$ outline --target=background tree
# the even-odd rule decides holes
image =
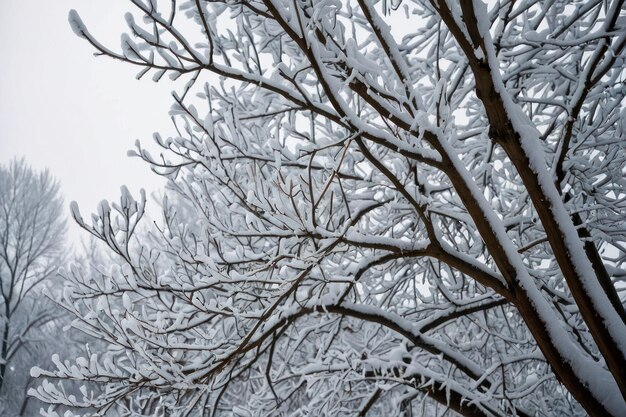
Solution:
[[[126,15],[131,34],[122,36],[122,53],[106,48],[91,35],[74,11],[69,15],[73,29],[100,53],[140,67],[139,78],[152,71],[153,79],[189,77],[171,112],[179,134],[166,140],[154,135],[163,153],[157,158],[139,145],[134,153],[171,181],[161,223],[140,239],[132,238],[146,206],[124,190],[119,204],[102,203],[89,225],[73,205],[73,217],[93,235],[107,243],[120,262],[112,268],[71,269],[64,305],[76,314],[75,326],[110,343],[106,355],[56,363],[56,371],[34,371],[48,377],[106,384],[101,395],[67,396],[61,383],[46,382],[31,393],[53,404],[143,415],[393,415],[452,411],[464,415],[621,415],[626,407],[626,317],[617,282],[624,277],[624,154],[624,52],[623,1],[542,1],[496,2],[488,7],[480,1],[351,2],[296,0],[150,2],[132,0],[140,16]]]
[[[41,294],[41,290],[48,285],[65,259],[64,242],[66,225],[62,213],[62,199],[59,192],[59,186],[48,171],[36,172],[23,159],[10,162],[8,166],[0,166],[0,379],[0,395],[3,399],[2,412],[8,415],[26,406],[26,387],[29,371],[40,349],[41,341],[50,338],[51,323],[60,315],[53,310],[54,305]]]

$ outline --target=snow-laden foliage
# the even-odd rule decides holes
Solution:
[[[55,328],[59,315],[53,303],[42,295],[42,290],[52,287],[57,270],[64,262],[64,243],[66,222],[62,214],[63,204],[58,184],[48,171],[36,172],[22,159],[12,161],[5,165],[0,165],[0,415],[12,416],[23,415],[28,405],[26,390],[28,383],[28,369],[37,363],[37,358],[45,349],[47,332]],[[46,345],[58,347],[54,342]]]
[[[162,2],[134,0],[120,53],[98,42],[74,11],[69,15],[73,30],[103,54],[140,67],[138,75],[185,80],[170,111],[178,133],[167,140],[156,134],[157,154],[138,144],[132,152],[170,180],[162,218],[143,233],[135,231],[144,213],[145,196],[136,200],[124,188],[119,204],[103,202],[88,222],[73,205],[75,220],[117,254],[117,264],[69,269],[63,305],[77,314],[74,327],[108,342],[108,351],[77,359],[55,357],[56,370],[32,372],[47,379],[31,394],[77,413],[186,416],[335,416],[440,415],[446,412],[469,416],[620,415],[626,407],[626,316],[623,308],[625,183],[624,30],[623,1],[482,1],[252,0]],[[65,393],[63,379],[84,382],[81,397]],[[58,415],[53,406],[45,414]]]

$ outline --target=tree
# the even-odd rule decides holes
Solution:
[[[620,283],[625,275],[625,86],[623,1],[502,1],[487,6],[480,1],[371,1],[253,0],[170,2],[131,0],[139,16],[128,13],[121,53],[100,44],[74,12],[69,13],[73,30],[102,54],[140,67],[138,78],[152,72],[153,79],[187,77],[171,111],[178,135],[168,139],[154,135],[162,155],[155,157],[139,143],[133,152],[170,180],[161,222],[139,240],[132,237],[146,205],[124,190],[119,204],[102,203],[90,226],[73,205],[73,216],[82,227],[109,245],[120,261],[113,269],[71,270],[65,304],[77,314],[76,327],[105,339],[112,347],[101,362],[96,357],[57,363],[56,371],[36,371],[48,377],[106,384],[104,394],[70,399],[57,384],[46,382],[32,394],[51,403],[145,415],[401,415],[452,410],[466,416],[565,415],[619,416],[626,407],[626,317]]]
[[[62,215],[62,199],[59,193],[59,186],[48,171],[36,172],[22,160],[13,160],[6,166],[0,166],[0,360],[0,396],[11,402],[19,409],[26,404],[25,386],[28,369],[34,362],[33,353],[37,351],[36,341],[47,337],[46,326],[59,315],[53,311],[53,304],[42,297],[41,291],[56,273],[64,259],[64,237],[66,225]],[[5,405],[2,412],[9,413],[9,405]]]

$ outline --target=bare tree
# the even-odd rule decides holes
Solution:
[[[23,375],[10,376],[17,368],[28,376],[28,366],[18,366],[32,347],[31,341],[48,337],[45,326],[56,318],[57,314],[50,309],[54,306],[41,294],[44,284],[55,275],[64,258],[64,238],[66,225],[62,213],[62,202],[58,184],[47,171],[37,173],[22,160],[13,160],[8,166],[0,166],[0,375],[0,395],[7,396],[10,392],[15,401],[25,397]],[[32,357],[30,361],[30,367],[34,361]]]
[[[75,326],[108,342],[112,348],[101,362],[97,357],[57,363],[57,371],[35,371],[47,377],[108,384],[103,395],[69,399],[58,384],[46,382],[32,393],[49,403],[149,415],[406,415],[450,411],[466,416],[563,415],[621,416],[626,408],[626,316],[618,282],[625,278],[625,47],[623,1],[481,1],[383,1],[251,0],[166,2],[131,0],[139,16],[128,13],[121,53],[104,46],[93,37],[74,11],[69,15],[73,30],[103,54],[140,67],[139,78],[151,71],[153,79],[187,77],[186,86],[175,96],[172,115],[178,134],[166,140],[154,135],[162,154],[155,158],[140,144],[134,153],[171,181],[162,220],[147,237],[132,239],[146,203],[124,190],[119,204],[102,203],[90,226],[73,206],[75,221],[109,246],[121,262],[113,268],[71,271],[65,306],[77,315]]]

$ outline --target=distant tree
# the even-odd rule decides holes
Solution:
[[[178,134],[168,139],[154,136],[162,154],[154,156],[140,144],[134,153],[171,180],[161,222],[139,239],[133,237],[144,210],[145,198],[134,199],[125,189],[119,204],[102,203],[89,224],[73,206],[75,221],[109,246],[119,259],[118,265],[69,271],[65,305],[77,315],[75,326],[108,342],[110,351],[73,361],[56,361],[57,370],[34,372],[50,378],[105,384],[100,395],[67,396],[61,383],[44,382],[33,394],[50,403],[125,415],[298,416],[378,415],[555,416],[621,416],[626,408],[626,317],[622,292],[626,257],[626,113],[624,1],[483,1],[249,0],[164,2],[132,0],[138,15],[128,14],[120,53],[108,48],[91,35],[75,12],[70,13],[72,28],[101,54],[132,64],[154,79],[188,77],[171,110]]]
[[[66,223],[62,211],[62,200],[57,183],[48,171],[36,172],[22,160],[13,160],[6,166],[0,166],[0,396],[8,402],[14,402],[21,409],[26,397],[25,386],[27,382],[30,368],[35,360],[32,355],[40,349],[33,344],[51,337],[49,323],[59,316],[53,304],[41,294],[42,287],[55,275],[65,259],[64,247]],[[5,404],[4,413],[8,412],[9,405]]]

